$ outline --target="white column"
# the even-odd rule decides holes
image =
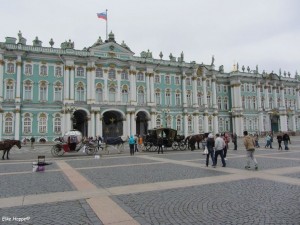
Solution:
[[[197,133],[195,134],[199,133],[199,115],[197,112],[194,116],[194,133]],[[175,128],[176,130],[176,125]]]
[[[91,104],[95,104],[95,90],[96,92],[95,87],[95,75],[96,77],[95,71],[95,67],[92,67],[91,74],[91,84],[90,84],[91,86],[89,87],[91,92],[92,92],[91,95]]]
[[[258,110],[261,110],[262,106],[261,108],[261,86],[262,85],[258,84],[257,89],[257,106]]]
[[[66,127],[65,125],[66,131],[67,131],[72,129],[71,124],[71,112],[68,111],[66,114],[66,125],[65,123]]]
[[[187,113],[184,113],[183,116],[183,121],[184,131],[184,135],[185,137],[188,136],[188,126]]]
[[[292,114],[291,118],[292,130],[292,131],[296,132],[296,123],[295,114]]]
[[[219,114],[215,113],[213,115],[213,124],[214,128],[213,126],[214,132],[213,130],[214,134],[215,134],[219,133],[218,128],[218,115]]]
[[[117,76],[117,91],[116,102],[120,103],[121,101],[121,94],[122,90],[121,85],[121,77],[119,76]]]
[[[134,130],[135,123],[135,119],[134,116],[135,118],[134,112],[131,112],[130,115],[130,135],[135,135]]]
[[[204,131],[206,134],[209,130],[208,129],[208,113],[206,110],[204,113],[204,118],[203,116],[204,120],[203,123],[204,121]]]
[[[2,58],[2,56],[0,53],[0,102],[3,102],[3,86],[4,86],[3,82],[3,78],[4,62]],[[0,139],[1,141],[1,137]]]
[[[283,86],[280,87],[281,99],[280,104],[280,108],[285,109],[286,109],[285,105],[285,101],[284,88]]]
[[[288,131],[287,124],[287,115],[286,114],[282,114],[281,116],[280,114],[280,123],[281,131],[283,132],[287,132]]]
[[[91,104],[91,94],[92,92],[91,87],[92,89],[91,84],[91,68],[89,67],[86,68],[87,74],[86,73],[87,79],[87,85],[86,96],[87,104]]]
[[[193,99],[193,107],[197,107],[195,108],[199,107],[197,99],[197,77],[195,76],[193,76],[192,81],[192,85],[193,91],[192,95]]]
[[[0,110],[0,142],[2,139],[3,125],[3,113],[1,109]]]
[[[108,83],[108,75],[107,70],[104,70],[103,76],[104,78],[104,83],[103,94],[103,98],[104,102],[108,102],[108,85],[107,87]]]
[[[16,109],[15,117],[16,115],[15,122],[15,135],[14,139],[17,140],[21,139],[20,138],[20,109]]]
[[[99,134],[102,138],[103,136],[103,121],[101,117],[100,112],[99,114],[100,118],[98,119],[100,120],[99,123]]]
[[[154,129],[156,126],[156,114],[153,112],[150,113],[151,120],[151,124],[150,129]]]
[[[273,94],[274,98],[273,100],[274,106],[273,108],[278,108],[278,104],[277,99],[278,98],[277,93],[277,88],[276,86],[273,90]]]
[[[126,125],[127,129],[127,133],[129,137],[131,134],[131,129],[130,116],[130,112],[126,112],[126,121],[127,127]]]
[[[267,85],[265,85],[265,107],[264,105],[265,109],[269,109],[270,108],[269,105],[269,86]]]
[[[183,107],[187,107],[187,103],[186,90],[186,77],[185,72],[182,72],[182,93]]]
[[[68,76],[70,76],[69,80],[70,80],[69,88],[70,90],[69,89],[70,94],[69,97],[70,95],[70,100],[74,101],[76,99],[74,98],[75,94],[74,88],[75,84],[74,80],[75,74],[75,68],[76,67],[72,66],[69,71],[70,75]]]
[[[126,119],[123,118],[122,120],[123,128],[123,136],[128,136],[130,135],[126,132],[128,131],[127,127],[126,123],[127,125]]]
[[[237,107],[242,108],[242,104],[241,89],[241,85],[240,83],[237,87],[236,92],[237,90],[236,96],[237,94],[238,103]]]
[[[131,71],[129,75],[130,87],[130,101],[131,103],[134,102],[134,96],[136,93],[136,89],[133,87],[135,87],[134,82],[134,77],[133,79],[134,74],[133,73],[135,72]]]
[[[203,93],[203,103],[205,108],[209,107],[208,106],[207,103],[208,105],[207,101],[207,97],[206,82],[206,77],[203,77],[202,79]]]
[[[17,81],[16,86],[16,97],[15,102],[21,102],[21,94],[20,96],[21,88],[21,64],[22,66],[21,56],[18,56],[18,59],[16,65],[17,63],[17,79],[16,83]],[[2,83],[0,84],[1,86],[2,84]]]
[[[148,73],[146,75],[146,98],[147,104],[150,103],[150,77]]]
[[[264,112],[260,112],[259,115],[259,130],[260,132],[264,132],[265,131],[264,128],[263,113]]]
[[[63,112],[61,115],[61,130],[63,136],[66,131],[66,114]]]
[[[300,108],[300,98],[299,93],[300,95],[299,91],[299,87],[298,89],[297,87],[296,92],[297,105],[297,109],[299,112]],[[1,70],[1,65],[0,68]],[[1,71],[0,73],[1,75]]]
[[[154,83],[154,75],[152,74],[150,74],[150,102],[153,103],[155,102],[155,98]]]
[[[67,66],[65,66],[64,79],[64,100],[68,100],[70,99],[69,96],[69,79],[70,81],[69,76],[70,78],[69,72],[71,69],[71,67]]]
[[[91,127],[91,131],[89,135],[90,136],[95,137],[95,112],[93,111],[91,111],[90,115]]]
[[[213,108],[215,109],[219,108],[217,106],[217,102],[216,93],[217,95],[216,90],[216,81],[215,74],[212,80],[212,96]]]

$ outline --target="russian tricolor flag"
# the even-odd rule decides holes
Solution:
[[[107,20],[107,13],[105,12],[101,12],[103,13],[97,13],[97,17],[101,19]]]

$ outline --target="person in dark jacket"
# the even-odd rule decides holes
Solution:
[[[159,137],[157,142],[158,146],[158,154],[161,152],[163,155],[163,146],[162,148],[163,144],[163,138],[161,137]]]
[[[281,133],[280,132],[277,136],[278,146],[278,150],[280,150],[281,149],[282,151],[282,145],[281,147],[282,140],[283,138]]]
[[[212,162],[213,165],[214,163],[214,149],[215,143],[213,134],[209,133],[211,134],[208,135],[207,142],[206,146],[208,150],[208,154],[206,156],[206,167],[208,167],[209,160],[209,156],[211,156]]]
[[[283,137],[283,141],[285,146],[285,150],[289,150],[288,145],[289,144],[291,144],[290,138],[288,134],[286,133],[284,133]]]

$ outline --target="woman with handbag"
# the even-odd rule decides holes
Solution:
[[[213,165],[214,163],[214,145],[215,143],[213,134],[210,133],[208,136],[207,141],[207,145],[206,145],[208,152],[206,155],[206,167],[208,167],[209,157],[210,156],[211,156],[212,162]]]

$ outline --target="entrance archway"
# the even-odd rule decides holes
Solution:
[[[83,136],[87,137],[88,133],[88,129],[87,114],[84,110],[78,110],[73,113],[72,121],[73,123],[73,129],[75,129],[81,132]]]
[[[122,136],[123,134],[123,119],[121,113],[116,111],[108,111],[103,114],[103,136],[106,137],[115,137]]]
[[[271,130],[274,132],[278,132],[279,130],[279,122],[278,124],[279,120],[279,116],[277,115],[271,115]]]
[[[136,133],[139,135],[145,135],[147,134],[148,126],[148,122],[147,124],[148,119],[146,113],[141,111],[137,113],[136,124]]]

